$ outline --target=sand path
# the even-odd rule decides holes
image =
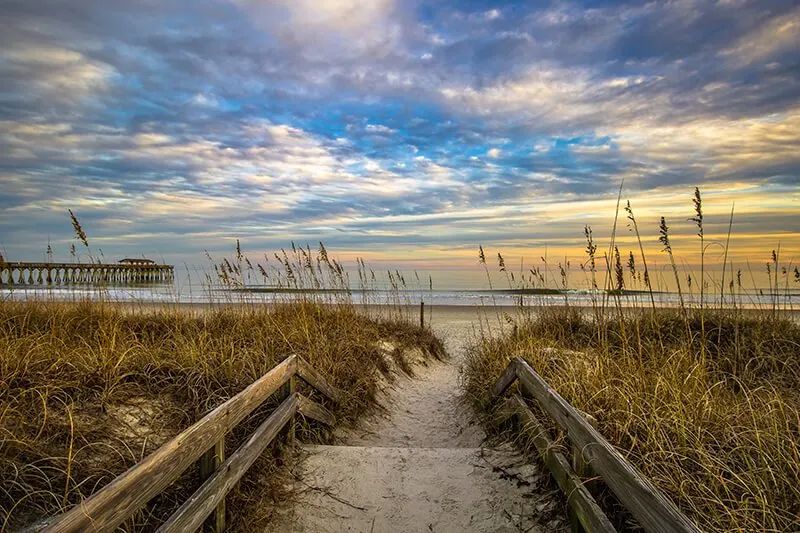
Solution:
[[[543,476],[537,465],[527,462],[509,446],[494,447],[486,443],[484,433],[469,407],[460,402],[459,370],[475,316],[475,311],[443,309],[433,313],[433,328],[445,341],[451,360],[416,366],[414,377],[401,376],[390,386],[385,403],[388,411],[367,421],[359,430],[340,435],[334,446],[305,446],[303,458],[295,469],[300,500],[277,529],[281,531],[312,532],[356,531],[361,532],[465,532],[558,531],[567,527],[549,490],[543,487]]]

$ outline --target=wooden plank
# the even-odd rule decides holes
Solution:
[[[512,359],[507,366],[500,377],[491,390],[491,397],[496,398],[502,396],[505,392],[514,382],[517,378],[516,365],[515,359]]]
[[[284,401],[255,431],[245,444],[223,463],[217,471],[158,529],[157,533],[193,531],[202,525],[206,518],[225,497],[297,411],[299,403],[299,395],[295,393]]]
[[[323,423],[329,426],[334,426],[336,421],[333,414],[317,403],[299,394],[299,403],[298,412],[302,415],[313,419]]]
[[[340,390],[328,384],[324,377],[306,362],[302,358],[297,358],[297,375],[304,381],[330,399],[338,403],[340,402],[343,396]]]
[[[214,446],[201,456],[198,462],[199,470],[199,478],[202,483],[212,476],[214,473],[225,460],[225,437],[223,436]],[[225,499],[223,498],[212,512],[211,515],[204,525],[204,530],[216,533],[221,533],[225,530],[226,515]]]
[[[568,432],[569,439],[582,450],[583,455],[594,469],[639,522],[646,531],[654,533],[690,532],[695,533],[701,531],[681,511],[615,449],[602,435],[585,420],[583,416],[544,381],[528,364],[524,359],[516,358],[517,375],[524,388],[534,397],[541,407],[546,412],[563,428]]]
[[[531,435],[535,446],[543,460],[559,487],[567,496],[570,511],[587,533],[614,533],[616,530],[588,490],[583,484],[581,479],[576,476],[564,455],[557,451],[547,431],[519,395],[513,395],[506,404],[508,412],[515,412],[520,418],[525,432]]]
[[[224,497],[217,505],[211,516],[213,523],[212,525],[214,533],[223,533],[226,528],[226,501]],[[216,456],[218,461],[217,468],[221,467],[221,464],[226,460],[225,445],[225,439],[223,436],[217,443],[215,447]]]
[[[66,513],[52,518],[36,527],[53,533],[76,532],[100,532],[111,531],[165,488],[231,429],[260,405],[296,372],[298,358],[292,355],[235,396],[218,407],[195,424],[162,446],[152,454]]]

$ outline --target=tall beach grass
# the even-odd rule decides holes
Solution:
[[[351,424],[378,405],[376,395],[381,379],[391,379],[395,371],[411,371],[410,358],[444,356],[443,347],[433,334],[400,311],[367,314],[367,308],[354,305],[349,293],[345,269],[322,250],[279,254],[282,270],[261,268],[272,283],[298,288],[298,294],[263,305],[229,291],[209,305],[149,304],[144,302],[114,303],[103,298],[102,287],[96,297],[82,301],[0,300],[0,531],[11,531],[74,506],[218,405],[247,386],[292,353],[303,357],[346,395],[342,404],[330,405],[340,424]],[[283,483],[279,445],[264,454],[228,499],[229,524],[233,531],[263,530],[277,506],[287,496]],[[124,525],[126,531],[152,531],[198,486],[197,473],[191,470]],[[216,279],[208,278],[215,290],[237,288],[260,268],[245,256],[237,242],[236,257],[217,263]],[[232,451],[278,402],[272,399],[227,438]],[[301,439],[325,440],[324,428],[307,426],[298,430]],[[72,215],[79,241],[88,248],[76,217]],[[303,292],[307,289],[332,289],[327,292]]]
[[[608,253],[599,258],[596,236],[586,227],[587,259],[582,266],[593,298],[589,309],[571,305],[541,307],[527,303],[506,316],[508,323],[497,329],[488,323],[471,349],[465,370],[465,390],[480,409],[490,409],[486,395],[512,356],[522,356],[573,406],[595,417],[599,431],[705,531],[800,531],[800,328],[791,304],[790,284],[800,277],[791,261],[782,264],[778,249],[764,251],[770,278],[767,303],[751,305],[742,290],[742,273],[729,262],[727,238],[722,280],[711,279],[705,254],[709,244],[704,233],[703,203],[699,189],[694,191],[692,223],[696,224],[700,251],[699,275],[681,270],[667,221],[662,217],[657,236],[669,263],[677,299],[676,307],[661,306],[653,296],[653,272],[648,270],[640,229],[629,202],[625,208],[639,253],[624,254],[612,234]],[[544,286],[551,275],[535,268],[519,286]],[[629,297],[630,286],[650,294],[645,299]]]

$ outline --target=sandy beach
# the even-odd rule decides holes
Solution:
[[[302,496],[275,530],[292,532],[385,531],[411,531],[461,532],[562,531],[566,526],[566,521],[539,465],[518,453],[512,445],[490,442],[471,406],[465,401],[461,387],[461,369],[467,345],[479,331],[480,308],[464,306],[442,306],[430,309],[432,330],[444,341],[449,357],[446,361],[417,361],[413,376],[400,375],[385,387],[381,402],[384,409],[351,430],[338,433],[332,445],[303,447],[300,463],[294,469],[296,478],[295,489]]]

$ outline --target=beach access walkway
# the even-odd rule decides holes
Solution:
[[[337,435],[332,446],[299,446],[299,460],[288,460],[295,499],[270,525],[269,531],[303,532],[376,531],[424,532],[585,531],[613,533],[616,527],[594,499],[593,490],[601,480],[648,533],[700,533],[699,528],[594,427],[592,417],[569,404],[521,357],[512,357],[488,394],[498,404],[493,414],[494,424],[517,420],[517,433],[531,441],[559,488],[551,491],[545,472],[509,445],[487,440],[470,407],[463,402],[459,386],[460,370],[476,311],[439,310],[431,325],[444,340],[451,357],[444,361],[428,361],[419,354],[413,377],[401,374],[384,389],[382,412],[357,428]],[[294,439],[296,415],[335,428],[335,416],[313,399],[320,395],[333,402],[340,402],[344,396],[298,354],[292,355],[79,504],[62,514],[45,519],[30,530],[63,533],[113,531],[195,464],[201,486],[159,527],[158,533],[180,533],[204,527],[219,532],[226,530],[226,496],[287,425],[289,442]],[[226,435],[276,393],[282,401],[232,454],[226,453]],[[569,443],[554,441],[530,407],[532,402],[551,419]],[[566,511],[558,492],[568,495]],[[304,383],[301,393],[296,388],[298,380]]]
[[[569,522],[560,503],[537,462],[524,458],[510,445],[493,446],[489,443],[470,406],[464,404],[459,384],[459,369],[475,317],[474,312],[432,318],[434,330],[445,340],[450,360],[416,364],[414,377],[401,376],[389,386],[384,402],[386,409],[354,431],[339,435],[335,445],[304,445],[293,473],[295,491],[301,497],[272,530],[295,532],[511,532],[568,531]]]

